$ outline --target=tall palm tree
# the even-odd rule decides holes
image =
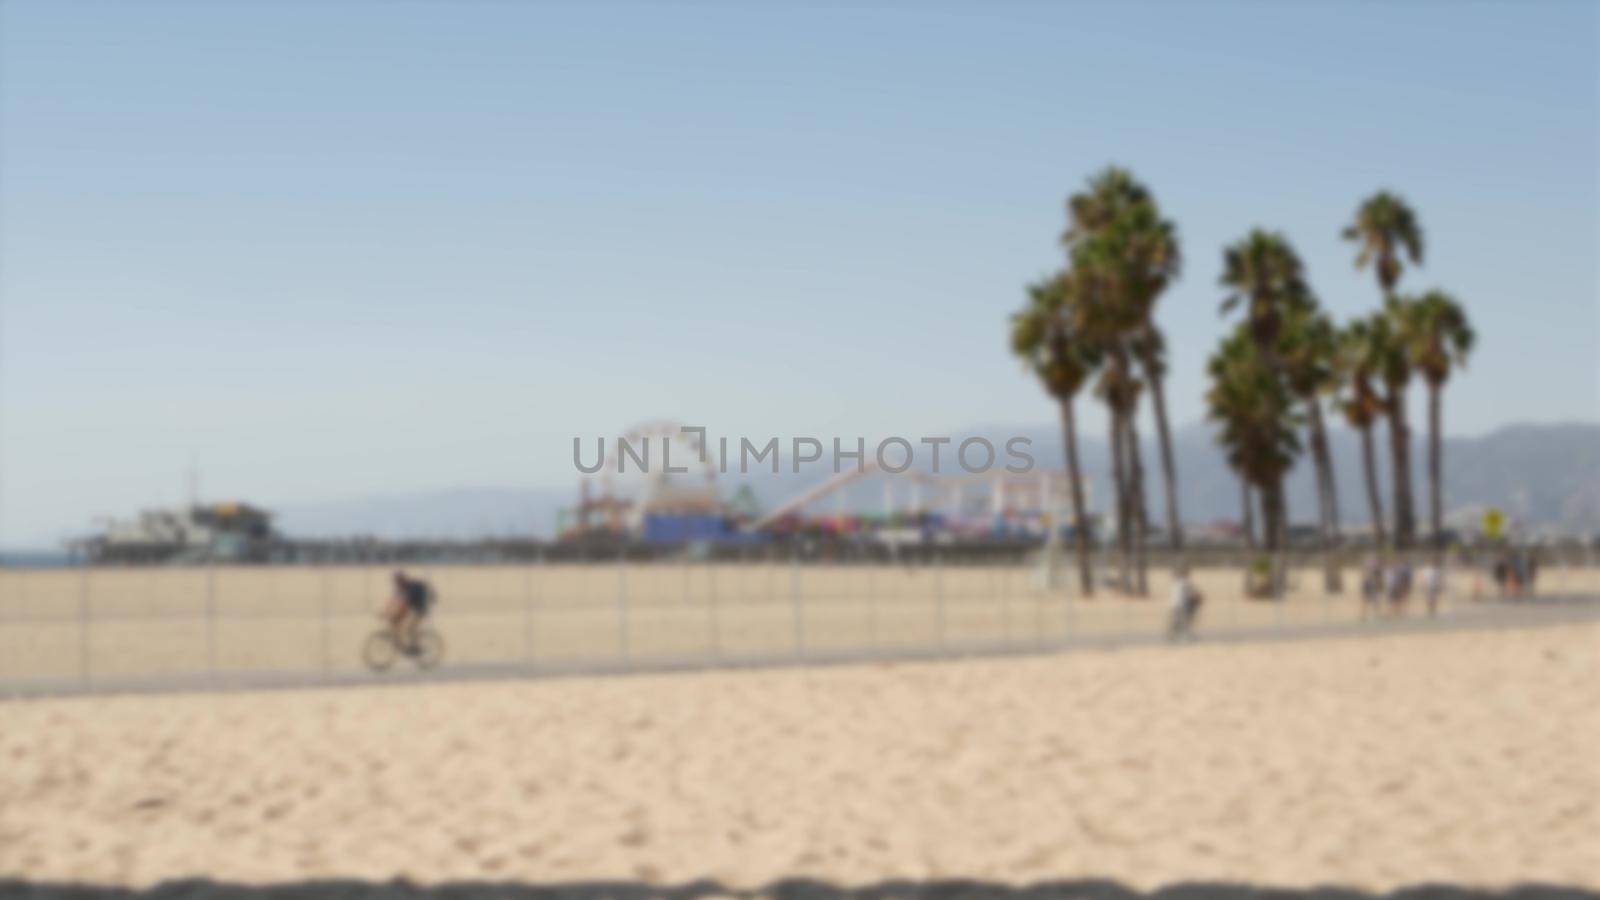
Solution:
[[[1380,191],[1361,202],[1352,221],[1342,232],[1344,238],[1357,244],[1356,267],[1373,266],[1386,306],[1392,306],[1396,287],[1404,270],[1406,260],[1421,265],[1424,254],[1423,231],[1413,210],[1402,198],[1388,191]],[[1387,399],[1392,455],[1396,547],[1411,546],[1415,532],[1415,518],[1410,473],[1410,444],[1405,419],[1405,388],[1409,374],[1394,380],[1384,379],[1387,386],[1399,388],[1397,396],[1393,391]],[[1397,376],[1401,369],[1390,366]]]
[[[1089,533],[1077,446],[1074,400],[1098,365],[1099,347],[1074,334],[1071,308],[1074,283],[1069,273],[1062,273],[1028,286],[1028,303],[1012,317],[1011,348],[1032,370],[1048,394],[1057,401],[1062,422],[1064,452],[1069,479],[1074,521],[1073,526],[1081,590],[1086,597],[1094,594],[1090,560]]]
[[[1435,554],[1442,553],[1444,545],[1442,515],[1442,390],[1452,371],[1463,367],[1475,341],[1475,335],[1465,312],[1453,297],[1439,290],[1434,290],[1403,303],[1404,326],[1402,330],[1412,365],[1427,384],[1429,396],[1429,465],[1431,525]]]
[[[1261,495],[1264,547],[1279,560],[1276,568],[1281,572],[1281,559],[1287,543],[1287,513],[1282,483],[1300,449],[1296,431],[1297,424],[1285,384],[1261,350],[1247,325],[1241,325],[1225,338],[1207,364],[1211,385],[1206,395],[1208,418],[1222,426],[1218,436],[1231,467]],[[1281,575],[1275,574],[1274,592],[1281,590]]]
[[[1137,446],[1137,433],[1132,424],[1137,411],[1138,399],[1143,387],[1133,366],[1132,356],[1121,342],[1113,341],[1107,349],[1095,392],[1107,405],[1114,480],[1118,513],[1119,577],[1122,588],[1143,596],[1147,589],[1143,546],[1147,527],[1145,519],[1141,464]]]
[[[1410,327],[1408,305],[1391,295],[1383,309],[1370,318],[1370,337],[1377,364],[1376,370],[1383,388],[1382,409],[1388,421],[1392,467],[1392,486],[1394,504],[1394,547],[1404,551],[1412,546],[1415,533],[1415,519],[1410,460],[1411,432],[1408,419],[1407,395],[1413,372],[1405,331]]]
[[[1069,227],[1063,238],[1076,265],[1092,268],[1118,309],[1118,321],[1111,323],[1140,365],[1152,402],[1162,463],[1168,536],[1174,551],[1175,566],[1183,567],[1183,532],[1177,492],[1177,473],[1165,400],[1164,384],[1165,370],[1161,337],[1154,320],[1155,306],[1168,285],[1177,278],[1181,268],[1181,256],[1174,223],[1163,218],[1150,190],[1128,171],[1112,165],[1091,178],[1086,190],[1073,195],[1068,201]],[[1129,444],[1133,456],[1139,455],[1136,435]],[[1137,433],[1131,418],[1128,427]]]
[[[1117,244],[1092,232],[1086,232],[1069,246],[1074,287],[1073,328],[1082,340],[1091,342],[1102,351],[1102,363],[1095,394],[1107,404],[1112,491],[1117,522],[1118,586],[1125,591],[1135,586],[1135,554],[1141,550],[1145,530],[1138,525],[1136,510],[1142,508],[1142,484],[1137,484],[1127,423],[1136,410],[1139,385],[1127,336],[1138,324],[1120,280],[1121,258]]]
[[[1141,379],[1135,379],[1127,409],[1121,417],[1128,457],[1130,510],[1134,527],[1133,542],[1134,566],[1134,593],[1142,597],[1148,594],[1147,544],[1150,528],[1145,488],[1144,472],[1137,421],[1138,400],[1145,386]]]
[[[1276,390],[1259,392],[1260,402],[1281,402],[1286,405],[1276,413],[1278,418],[1288,417],[1290,398],[1287,388],[1287,371],[1282,345],[1287,321],[1315,304],[1304,278],[1303,264],[1285,236],[1258,228],[1225,249],[1221,284],[1230,290],[1221,307],[1224,313],[1243,307],[1244,315],[1237,338],[1252,342],[1255,359],[1276,384]],[[1264,525],[1270,538],[1274,527],[1283,530],[1275,545],[1279,551],[1275,558],[1273,584],[1275,593],[1280,593],[1285,579],[1283,548],[1287,533],[1287,512],[1280,478],[1278,484],[1261,486],[1263,505],[1276,504],[1275,510],[1263,510]]]
[[[1290,391],[1299,399],[1307,414],[1308,443],[1316,473],[1320,519],[1320,531],[1324,560],[1324,582],[1326,590],[1336,593],[1342,589],[1339,566],[1335,554],[1339,531],[1339,517],[1335,476],[1322,413],[1322,394],[1331,391],[1335,384],[1336,332],[1330,321],[1311,302],[1294,305],[1286,317],[1279,343],[1279,354]]]
[[[1374,338],[1374,327],[1369,319],[1357,319],[1340,331],[1337,362],[1343,390],[1341,407],[1347,422],[1360,433],[1365,482],[1375,543],[1381,549],[1387,540],[1382,496],[1378,481],[1372,430],[1384,408],[1382,398],[1373,383],[1381,362],[1378,342]]]

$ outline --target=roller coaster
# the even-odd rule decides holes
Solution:
[[[578,505],[562,513],[557,530],[565,541],[602,538],[609,540],[747,542],[801,530],[876,532],[906,541],[1015,534],[1044,535],[1068,519],[1069,485],[1063,472],[1041,469],[1019,474],[996,468],[982,473],[939,473],[917,470],[890,472],[867,458],[760,513],[747,483],[729,500],[723,500],[717,480],[718,472],[701,442],[703,433],[666,420],[635,425],[603,451],[599,468],[580,479]],[[863,514],[859,496],[847,506],[851,490],[872,479],[882,481],[882,515]],[[661,447],[659,463],[651,469],[648,455],[640,456],[634,448]],[[832,515],[813,511],[832,497],[838,504]],[[636,471],[630,479],[620,474],[631,460]],[[665,458],[673,460],[674,471],[668,471]]]

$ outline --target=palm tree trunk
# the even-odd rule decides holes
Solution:
[[[1134,591],[1138,596],[1146,596],[1148,592],[1146,547],[1149,528],[1146,499],[1144,489],[1142,458],[1140,450],[1135,408],[1128,411],[1123,417],[1126,445],[1129,456],[1129,490],[1134,526],[1133,539],[1135,584]]]
[[[1147,363],[1145,367],[1147,380],[1150,387],[1162,465],[1169,541],[1174,554],[1174,572],[1186,569],[1186,560],[1184,550],[1184,537],[1177,491],[1177,475],[1165,402],[1163,380],[1158,373],[1158,369]]]
[[[1275,567],[1275,599],[1281,602],[1286,599],[1287,579],[1287,556],[1290,544],[1289,526],[1290,520],[1287,504],[1287,493],[1283,485],[1283,479],[1280,475],[1277,496],[1277,522],[1280,533],[1279,552]]]
[[[1127,485],[1124,464],[1123,431],[1121,427],[1120,413],[1112,406],[1107,409],[1110,432],[1110,446],[1112,461],[1112,475],[1116,509],[1118,553],[1118,588],[1125,591],[1129,583],[1129,538],[1131,519],[1129,512]]]
[[[1064,448],[1070,484],[1076,550],[1080,579],[1080,589],[1085,597],[1093,595],[1093,584],[1091,567],[1087,515],[1086,517],[1081,474],[1076,443],[1076,428],[1073,398],[1067,397],[1060,401],[1064,438]]]
[[[1410,463],[1410,434],[1407,422],[1405,393],[1401,390],[1391,394],[1387,405],[1390,424],[1391,451],[1393,458],[1393,488],[1395,511],[1394,542],[1397,549],[1407,549],[1412,546],[1415,534],[1415,522]]]
[[[1243,537],[1249,550],[1254,551],[1258,548],[1255,532],[1252,505],[1251,489],[1248,481],[1241,477],[1240,482]]]
[[[1272,595],[1274,600],[1281,600],[1286,579],[1286,558],[1288,538],[1287,515],[1282,475],[1263,491],[1264,516],[1268,533],[1268,546],[1272,554]]]
[[[1328,447],[1320,399],[1314,394],[1307,397],[1309,438],[1318,488],[1320,533],[1324,563],[1324,589],[1331,593],[1340,593],[1342,587],[1335,547],[1337,540],[1337,517],[1336,502],[1333,496],[1333,480],[1331,456]]]
[[[1444,539],[1442,517],[1442,384],[1429,380],[1429,473],[1431,492],[1431,522],[1436,566],[1442,565],[1444,550]]]
[[[1246,553],[1243,567],[1242,592],[1245,597],[1249,598],[1252,585],[1252,572],[1258,549],[1254,523],[1253,500],[1250,482],[1240,474],[1240,489],[1242,522],[1242,529],[1248,552]]]
[[[1372,432],[1373,426],[1371,422],[1360,428],[1363,457],[1363,464],[1371,518],[1376,549],[1381,553],[1386,542],[1385,515],[1378,481],[1376,457]]]
[[[1325,472],[1328,501],[1328,513],[1329,523],[1336,548],[1343,545],[1342,522],[1338,497],[1336,472],[1327,435],[1327,429],[1325,421],[1319,427],[1320,436],[1320,451],[1326,461]],[[1321,415],[1319,410],[1319,420]]]

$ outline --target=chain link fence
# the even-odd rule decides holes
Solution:
[[[993,554],[927,547],[898,557],[867,551],[748,548],[735,555],[594,561],[409,563],[405,570],[432,583],[439,599],[432,623],[446,641],[443,672],[563,672],[1024,651],[1084,643],[1158,639],[1167,629],[1172,575],[1162,554],[1152,555],[1145,597],[1128,597],[1106,586],[1118,569],[1112,554],[1095,553],[1096,594],[1081,596],[1070,546],[1047,568],[1038,551]],[[364,672],[359,648],[381,624],[377,614],[389,596],[392,565],[329,563],[317,565],[0,569],[0,690],[138,687],[142,684],[383,679]],[[1296,554],[1281,601],[1245,598],[1245,567],[1254,557],[1236,552],[1190,554],[1193,580],[1206,597],[1198,632],[1237,634],[1347,626],[1373,617],[1360,601],[1361,555],[1348,552],[1340,562],[1343,591],[1326,591],[1320,554]],[[1600,595],[1600,561],[1592,549],[1540,550],[1535,590],[1543,594]],[[1449,561],[1439,615],[1458,615],[1502,598],[1490,557],[1457,555]],[[1426,615],[1419,590],[1398,617]]]

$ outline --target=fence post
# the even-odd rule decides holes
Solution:
[[[943,649],[946,644],[946,604],[944,586],[944,569],[946,560],[943,551],[937,551],[935,560],[936,640],[938,648]]]
[[[1070,643],[1075,633],[1075,618],[1074,613],[1075,599],[1080,598],[1082,589],[1081,572],[1075,570],[1064,584],[1061,594],[1064,598],[1062,641],[1064,645]],[[1098,572],[1094,559],[1098,556],[1091,558],[1090,566],[1091,570],[1090,582],[1092,587],[1097,578]]]
[[[207,673],[209,677],[216,678],[216,620],[215,597],[215,563],[208,558],[206,569],[205,621],[207,665]]]
[[[1333,595],[1328,589],[1325,580],[1321,591],[1322,605],[1322,619],[1325,626],[1332,623],[1332,601]],[[1344,583],[1344,562],[1337,546],[1332,553],[1337,574],[1338,582],[1342,590]]]
[[[795,654],[804,658],[806,651],[804,613],[801,599],[798,548],[791,551],[790,591],[792,612],[793,612]]]
[[[985,561],[985,572],[984,579],[989,597],[987,603],[999,602],[1002,621],[1001,646],[1009,646],[1012,641],[1011,633],[1012,627],[1009,597],[997,589],[996,580],[996,573],[992,562]]]
[[[1228,612],[1228,629],[1235,632],[1239,630],[1241,611],[1244,606],[1250,602],[1249,590],[1253,563],[1252,553],[1243,553],[1244,562],[1242,567],[1243,577],[1239,582],[1237,598],[1227,604]]]
[[[619,549],[617,560],[617,601],[619,650],[623,664],[629,665],[631,657],[629,627],[629,614],[626,578],[626,557],[624,549]]]
[[[717,568],[714,556],[708,555],[706,567],[707,577],[707,602],[709,623],[710,647],[713,658],[721,658],[720,626],[718,613],[717,580]]]
[[[92,681],[91,652],[91,631],[92,619],[90,585],[90,564],[86,551],[80,567],[79,580],[79,610],[80,678],[86,685]]]
[[[543,549],[539,548],[532,563],[524,567],[523,582],[524,632],[524,661],[531,665],[534,659],[535,647],[535,625],[534,594],[532,585],[535,568],[542,568]]]
[[[1290,582],[1294,580],[1294,568],[1286,560],[1281,580],[1274,599],[1273,620],[1272,629],[1280,634],[1284,631],[1285,615],[1285,609],[1290,602],[1294,592]]]
[[[1053,588],[1050,584],[1050,578],[1043,579],[1046,586],[1041,588],[1037,581],[1033,583],[1033,588],[1029,593],[1032,599],[1033,613],[1033,646],[1037,648],[1043,648],[1046,642],[1045,631],[1044,599]],[[1017,574],[1027,575],[1025,571],[1013,571],[1010,580],[1012,585],[1015,586]],[[1025,581],[1025,588],[1029,583]]]
[[[1117,600],[1120,609],[1121,631],[1123,637],[1131,636],[1134,632],[1133,616],[1130,596],[1127,588],[1121,588]]]
[[[331,632],[331,604],[330,583],[331,577],[328,565],[324,562],[321,569],[319,584],[319,599],[321,664],[324,675],[330,674],[332,667]]]
[[[869,646],[875,649],[879,647],[879,600],[877,592],[877,560],[868,556],[866,560],[868,565],[866,578],[868,598],[869,630]]]

